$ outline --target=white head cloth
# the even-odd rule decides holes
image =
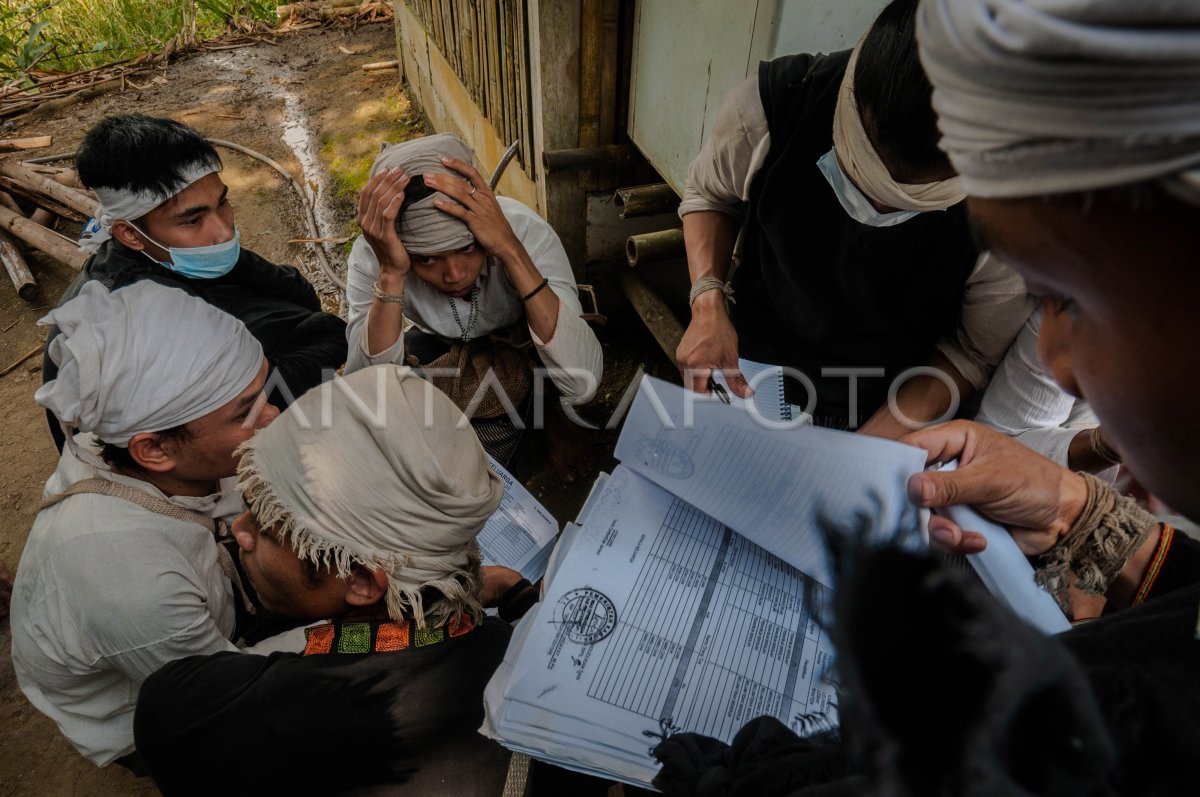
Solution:
[[[401,221],[399,236],[407,251],[416,255],[427,255],[459,249],[473,243],[475,239],[465,223],[434,206],[435,199],[457,205],[450,197],[440,192],[435,193],[407,206]],[[459,159],[469,164],[473,158],[473,151],[460,139],[452,133],[440,133],[388,146],[379,153],[371,169],[371,177],[384,170],[399,167],[412,176],[434,173],[447,175],[457,179],[463,179],[462,175],[441,163],[442,157]]]
[[[843,169],[859,189],[870,198],[898,210],[920,212],[944,210],[964,200],[966,196],[959,177],[926,184],[905,184],[895,182],[872,144],[862,122],[853,91],[855,70],[862,45],[861,39],[852,52],[840,89],[835,109],[833,137],[836,152]]]
[[[504,485],[490,467],[475,432],[451,399],[407,368],[389,364],[363,369],[327,383],[299,398],[286,412],[239,448],[238,485],[261,527],[274,526],[302,558],[346,577],[354,564],[387,571],[386,605],[393,620],[410,617],[423,626],[427,616],[439,624],[466,609],[478,618],[481,613],[473,570],[479,559],[475,538],[502,498]],[[421,592],[426,587],[440,592],[449,599],[426,613]]]
[[[103,187],[94,189],[101,205],[97,219],[99,230],[88,237],[79,240],[79,248],[86,252],[96,252],[104,242],[110,239],[112,223],[118,220],[134,221],[140,218],[161,205],[200,179],[219,170],[214,166],[199,163],[182,170],[181,180],[174,189],[165,194],[152,191],[137,192]]]
[[[144,280],[112,292],[95,280],[85,282],[78,295],[41,319],[38,324],[58,326],[60,333],[49,344],[49,356],[59,367],[58,376],[38,389],[34,399],[64,423],[94,434],[102,441],[123,446],[137,433],[166,430],[202,417],[231,401],[254,381],[263,363],[262,347],[240,320],[181,290]]]
[[[943,137],[941,144],[960,174],[969,195],[991,198],[1024,197],[1098,189],[1170,177],[1181,178],[1200,164],[1200,4],[1192,0],[922,0],[917,21],[921,58],[934,88],[933,100]]]

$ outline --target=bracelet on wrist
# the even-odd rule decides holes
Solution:
[[[497,605],[497,612],[500,618],[509,623],[521,618],[538,600],[540,594],[527,579],[521,578],[517,583],[508,589],[500,599]]]
[[[734,292],[732,286],[727,282],[718,278],[709,276],[698,278],[692,285],[689,294],[689,307],[693,304],[698,296],[709,291],[718,290],[724,294],[726,301],[735,305]]]
[[[520,299],[523,303],[531,299],[548,285],[548,278],[544,278],[539,285]]]
[[[383,291],[380,287],[377,279],[372,285],[374,297],[383,301],[404,304],[404,294],[390,294]]]
[[[1155,517],[1138,506],[1134,499],[1120,494],[1108,484],[1088,473],[1080,473],[1087,485],[1087,497],[1083,510],[1063,537],[1041,557],[1035,573],[1036,581],[1054,596],[1064,611],[1068,609],[1068,591],[1072,586],[1089,594],[1103,594],[1158,522]]]

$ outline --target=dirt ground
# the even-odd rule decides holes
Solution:
[[[134,81],[145,88],[105,93],[93,99],[0,125],[0,137],[53,134],[53,152],[73,152],[87,129],[106,114],[132,112],[166,115],[194,126],[209,137],[231,141],[267,155],[314,188],[321,236],[341,238],[351,235],[356,193],[381,142],[403,140],[428,130],[418,109],[411,105],[394,72],[363,72],[360,65],[395,58],[391,22],[358,27],[311,30],[278,37],[277,43],[199,54]],[[38,793],[50,795],[133,795],[157,793],[151,783],[114,766],[99,770],[78,755],[20,693],[11,670],[8,620],[0,620],[0,797]],[[42,487],[57,459],[42,413],[31,397],[41,381],[39,353],[0,379],[0,560],[14,570],[41,498]],[[272,261],[299,265],[319,289],[328,310],[338,311],[338,294],[299,239],[307,236],[297,194],[279,174],[253,158],[223,149],[224,171],[244,244]],[[603,421],[639,367],[666,377],[670,366],[628,309],[611,308],[609,325],[598,330],[606,355],[607,372],[598,400],[582,414]],[[45,337],[35,321],[53,306],[75,273],[68,267],[31,256],[40,294],[32,303],[19,299],[8,280],[0,281],[0,370],[40,345]],[[527,440],[513,470],[561,521],[570,519],[581,504],[591,479],[567,486],[557,478],[536,438]],[[615,432],[592,432],[586,441],[596,468],[611,469]],[[336,247],[331,258],[336,270],[344,270],[344,248]],[[80,225],[62,222],[60,231],[73,238]]]

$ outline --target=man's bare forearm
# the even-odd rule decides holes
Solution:
[[[718,211],[698,211],[683,216],[683,227],[689,274],[692,282],[706,276],[724,280],[727,276],[740,224],[732,217]]]
[[[974,393],[974,386],[939,352],[926,365],[946,375],[954,386],[954,395],[946,381],[940,377],[924,375],[915,376],[905,382],[896,394],[896,403],[899,414],[894,413],[888,403],[879,408],[859,430],[865,434],[892,439],[898,439],[914,430],[913,424],[923,425],[940,418],[947,412],[956,396],[959,402]]]
[[[376,297],[371,307],[366,328],[366,350],[370,356],[377,356],[393,346],[404,332],[403,303],[396,301],[387,301]],[[405,288],[406,275],[383,267],[380,272],[377,284],[382,292],[397,297],[403,296]]]

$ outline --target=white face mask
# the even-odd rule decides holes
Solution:
[[[920,211],[899,211],[888,213],[879,212],[853,182],[846,177],[838,161],[835,149],[831,149],[817,161],[817,165],[829,183],[843,208],[850,217],[863,224],[874,227],[885,227],[897,225],[918,215]]]

